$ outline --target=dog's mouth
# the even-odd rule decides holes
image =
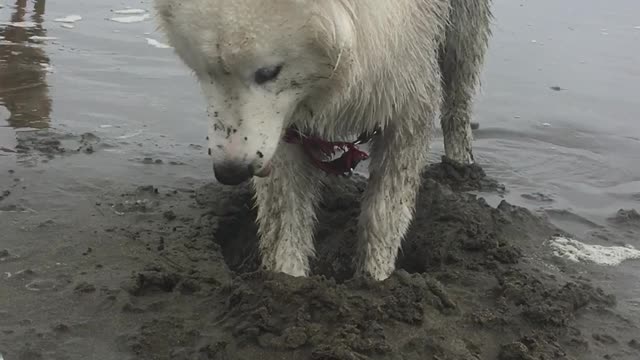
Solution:
[[[316,136],[304,134],[294,127],[287,129],[283,140],[288,143],[300,145],[313,165],[326,173],[333,175],[337,175],[350,176],[356,167],[360,162],[369,158],[369,154],[363,151],[358,149],[358,146],[368,142],[379,133],[380,129],[376,127],[373,131],[363,133],[354,141],[349,142],[341,141],[331,141],[325,140]]]
[[[269,160],[261,169],[255,173],[254,172],[254,176],[262,178],[266,177],[270,175],[272,168],[271,163]]]
[[[327,173],[335,175],[350,175],[353,171],[359,162],[368,159],[369,155],[365,152],[358,149],[357,145],[363,144],[368,142],[380,131],[377,127],[373,132],[361,134],[357,140],[352,142],[336,142],[323,140],[316,137],[311,137],[303,134],[293,128],[287,130],[284,138],[284,142],[301,145],[304,151],[313,165]],[[261,169],[252,175],[262,178],[269,176],[272,171],[271,161],[268,161]]]

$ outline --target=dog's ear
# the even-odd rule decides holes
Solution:
[[[327,54],[337,68],[341,58],[352,49],[356,41],[355,15],[352,7],[346,0],[307,0],[307,5],[311,6],[312,12],[311,25],[315,31],[317,44]]]

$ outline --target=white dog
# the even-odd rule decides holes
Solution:
[[[435,119],[440,112],[447,158],[462,164],[473,163],[470,117],[471,103],[490,34],[490,0],[155,0],[162,26],[176,52],[198,78],[208,105],[209,145],[215,176],[223,184],[234,185],[253,179],[256,195],[262,264],[268,270],[299,276],[309,275],[309,258],[314,255],[314,225],[321,186],[330,172],[347,172],[365,156],[351,145],[328,142],[352,140],[365,133],[364,140],[372,139],[369,182],[364,196],[358,227],[357,272],[378,280],[386,279],[394,270],[397,254],[413,216],[422,171],[427,164],[427,153]],[[345,156],[331,163],[326,157],[335,146],[347,149]]]

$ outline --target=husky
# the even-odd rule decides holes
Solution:
[[[207,107],[209,149],[215,177],[220,183],[231,186],[251,181],[255,191],[262,266],[267,270],[297,276],[310,276],[310,258],[314,256],[314,224],[322,187],[331,177],[349,173],[360,160],[369,159],[369,177],[358,222],[358,242],[355,263],[357,275],[384,281],[394,272],[397,255],[414,214],[416,197],[427,160],[436,117],[440,118],[447,160],[460,164],[473,164],[471,117],[471,107],[490,35],[491,0],[154,0],[160,24],[177,54],[198,78]],[[370,140],[370,155],[357,148],[359,144]]]

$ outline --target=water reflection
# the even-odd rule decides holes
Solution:
[[[12,23],[22,23],[23,27],[7,25],[0,25],[0,107],[4,106],[9,112],[9,118],[6,120],[10,126],[18,128],[22,127],[43,128],[48,127],[52,108],[47,81],[47,70],[49,66],[49,59],[44,50],[36,41],[30,40],[31,36],[46,36],[46,29],[42,26],[45,9],[45,0],[16,0],[11,17],[8,21]],[[8,19],[0,19],[1,22]],[[29,22],[34,24],[29,26]]]

